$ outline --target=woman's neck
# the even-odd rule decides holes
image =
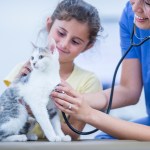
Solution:
[[[62,80],[66,80],[71,74],[74,68],[74,63],[60,63],[60,76]]]

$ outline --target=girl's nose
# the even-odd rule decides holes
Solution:
[[[62,48],[64,48],[64,49],[68,47],[69,43],[69,39],[67,38],[63,38],[60,42]]]

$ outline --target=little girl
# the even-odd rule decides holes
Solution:
[[[47,17],[46,27],[46,31],[48,34],[48,40],[51,36],[56,42],[56,46],[59,52],[60,72],[61,80],[64,80],[72,86],[74,90],[79,91],[77,92],[83,93],[94,92],[102,90],[101,84],[96,76],[91,72],[85,70],[74,64],[74,59],[81,53],[87,50],[93,46],[96,40],[99,31],[102,29],[98,12],[96,8],[82,0],[62,0],[58,5],[54,11],[51,17]],[[10,84],[18,73],[28,73],[29,69],[30,69],[30,65],[18,65],[7,77],[5,80],[6,85]],[[77,130],[81,130],[85,127],[85,123],[78,121],[72,117],[69,117],[69,121]],[[62,121],[62,128],[65,134],[71,135],[72,139],[76,139],[80,136],[70,130],[68,126]],[[41,138],[41,132],[38,125],[36,126],[33,132],[37,133]],[[15,72],[15,76],[14,73],[12,73]]]

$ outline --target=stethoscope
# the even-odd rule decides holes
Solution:
[[[136,33],[135,34],[136,26],[134,22],[132,32],[130,38],[130,45],[126,52],[124,54],[119,61],[115,69],[112,82],[111,89],[110,97],[109,102],[107,109],[105,113],[108,114],[109,114],[109,113],[111,109],[113,97],[115,83],[116,77],[119,67],[126,56],[133,47],[137,47],[140,46],[150,39],[150,36],[148,36],[144,38],[141,39],[141,42],[137,43],[134,43],[133,39]],[[62,114],[66,123],[71,130],[80,135],[88,135],[93,133],[99,130],[100,129],[95,129],[91,131],[87,132],[84,132],[76,130],[74,127],[72,127],[67,118],[64,112],[62,112]]]

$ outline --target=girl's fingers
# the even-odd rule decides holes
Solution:
[[[32,70],[31,66],[29,61],[25,63],[20,72],[18,76],[19,77],[24,76],[30,73]]]
[[[29,72],[33,71],[32,70],[31,66],[30,61],[29,61],[25,63],[23,67],[24,68]]]

